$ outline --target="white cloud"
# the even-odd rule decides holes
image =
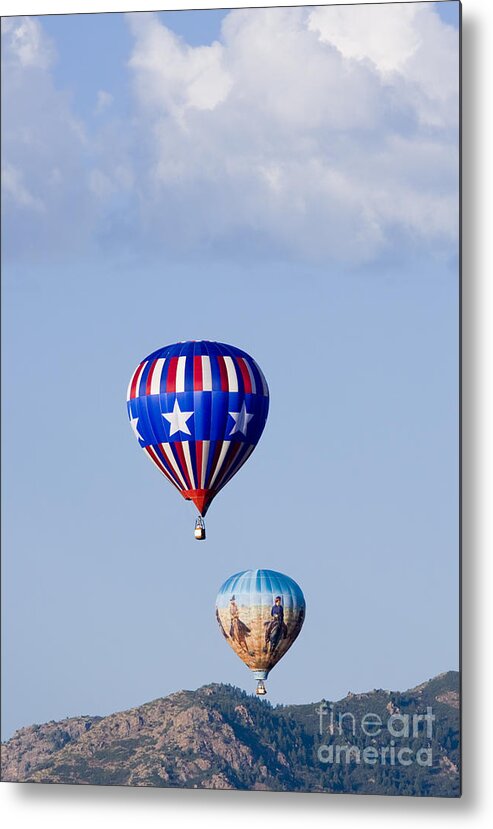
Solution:
[[[317,7],[310,12],[308,18],[308,28],[316,32],[321,41],[333,44],[344,57],[359,60],[370,59],[380,72],[402,71],[406,64],[420,47],[420,34],[416,24],[416,19],[420,12],[418,4],[361,5],[355,15],[353,7]]]
[[[442,22],[430,4],[418,3],[359,6],[356,12],[352,6],[319,7],[310,12],[308,27],[316,32],[322,42],[334,45],[346,59],[370,62],[385,82],[396,87],[401,95],[414,104],[418,116],[425,122],[440,126],[457,123],[458,32]]]
[[[45,35],[39,22],[32,18],[26,17],[24,18],[2,18],[1,25],[2,37],[8,58],[12,63],[16,63],[22,67],[32,67],[45,69],[52,63],[54,56],[54,50],[50,41]]]
[[[110,225],[107,214],[133,185],[133,173],[126,160],[123,132],[119,124],[107,124],[104,118],[98,134],[74,115],[69,92],[57,87],[52,76],[52,66],[56,57],[53,46],[47,37],[40,22],[29,18],[9,18],[2,27],[2,184],[4,235],[4,257],[34,257],[40,262],[44,257],[77,256],[97,246]],[[99,108],[109,108],[112,97],[101,89],[99,96]]]
[[[224,48],[217,42],[211,45],[192,48],[170,31],[158,23],[156,18],[149,14],[128,15],[130,26],[136,37],[136,45],[130,61],[130,67],[134,70],[138,92],[141,102],[152,112],[171,112],[179,121],[187,109],[212,110],[227,97],[231,84],[231,79],[223,66]]]
[[[4,192],[10,195],[19,206],[41,212],[45,209],[42,201],[31,193],[23,181],[23,173],[7,162],[2,165],[2,183],[4,188]]]
[[[85,126],[73,113],[68,94],[57,89],[52,79],[52,66],[56,56],[53,45],[39,21],[31,18],[10,18],[2,24],[2,188],[4,231],[4,256],[36,256],[39,261],[44,255],[57,256],[69,247],[78,252],[91,241],[95,222],[88,172],[89,160],[94,150]]]
[[[135,248],[155,244],[179,255],[295,256],[302,259],[356,263],[373,262],[397,246],[445,254],[455,250],[457,238],[457,183],[458,53],[457,32],[443,23],[428,4],[394,4],[346,7],[254,9],[231,11],[224,20],[220,41],[194,48],[167,29],[155,14],[126,15],[135,42],[128,62],[133,90],[133,110],[124,126],[118,123],[109,91],[99,90],[96,112],[106,116],[92,125],[92,135],[72,116],[66,97],[53,86],[48,62],[28,63],[36,49],[25,49],[20,61],[19,43],[27,38],[22,22],[8,27],[7,55],[12,120],[4,131],[5,157],[12,171],[7,188],[12,198],[17,187],[17,208],[27,210],[30,197],[43,203],[53,223],[69,220],[67,198],[78,204],[79,224],[93,240],[104,226],[108,244],[119,220],[132,230],[125,237]],[[39,54],[48,54],[37,24],[26,29]]]
[[[442,249],[455,243],[457,231],[457,172],[458,58],[457,35],[427,6],[392,5],[231,11],[223,23],[221,43],[193,50],[166,29],[155,16],[129,17],[136,40],[130,66],[134,74],[136,97],[141,110],[142,138],[152,157],[142,181],[146,222],[155,234],[164,228],[152,217],[161,216],[173,245],[196,243],[216,249],[245,233],[263,240],[264,247],[300,256],[358,262],[370,261],[392,246],[393,238]],[[219,82],[200,88],[196,78],[207,77],[212,65]]]

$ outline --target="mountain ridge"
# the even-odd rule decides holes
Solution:
[[[37,782],[283,791],[340,792],[456,797],[460,795],[459,749],[459,673],[450,670],[401,693],[379,689],[355,694],[350,692],[340,701],[274,706],[230,685],[212,683],[194,691],[181,690],[130,709],[102,717],[86,715],[19,729],[2,747],[2,781]]]

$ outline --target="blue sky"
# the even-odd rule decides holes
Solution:
[[[284,571],[301,584],[307,603],[307,621],[299,639],[268,680],[272,702],[304,702],[377,687],[405,688],[458,664],[458,512],[457,27],[445,4],[405,4],[374,24],[354,6],[331,15],[331,9],[54,17],[14,19],[4,28],[3,111],[3,587],[4,735],[22,725],[83,713],[110,713],[180,689],[218,680],[253,689],[252,678],[215,629],[214,599],[220,585],[237,570],[260,567]],[[145,460],[128,425],[124,398],[129,377],[138,360],[163,344],[202,337],[233,343],[249,352],[262,366],[272,393],[267,427],[254,456],[217,498],[207,517],[208,541],[200,546],[192,537],[194,512]]]

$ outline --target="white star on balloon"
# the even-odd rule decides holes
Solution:
[[[135,435],[137,439],[144,441],[144,439],[140,434],[137,426],[139,418],[137,417],[131,417],[130,419],[130,423]]]
[[[243,402],[240,412],[229,412],[229,413],[235,422],[234,426],[229,434],[231,435],[238,431],[246,435],[248,424],[254,415],[247,413],[246,408],[245,402]]]
[[[190,435],[191,433],[187,425],[187,420],[193,415],[193,411],[189,412],[181,412],[177,398],[175,401],[172,413],[163,413],[162,415],[170,424],[170,436],[180,431]]]

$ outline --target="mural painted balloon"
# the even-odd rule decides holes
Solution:
[[[264,682],[272,669],[292,645],[299,634],[305,618],[305,600],[301,589],[293,579],[279,572],[263,569],[243,571],[232,576],[220,587],[216,602],[216,617],[223,635],[234,651],[253,673],[257,683],[257,694],[262,695],[266,693]]]
[[[202,518],[219,491],[231,480],[252,453],[262,434],[268,414],[269,394],[265,378],[257,363],[245,352],[233,346],[211,341],[185,341],[160,348],[141,361],[132,375],[127,394],[128,417],[138,442],[152,462],[185,499],[193,501]],[[201,517],[197,525],[204,526]]]

